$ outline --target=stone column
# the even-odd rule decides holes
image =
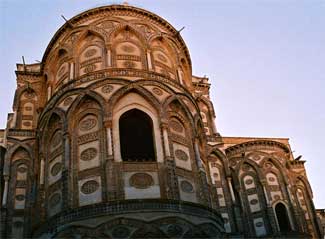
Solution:
[[[233,204],[234,203],[236,202],[233,188],[232,184],[231,180],[232,182],[232,178],[228,176],[227,179],[230,192]]]
[[[162,123],[161,126],[163,134],[163,139],[164,147],[165,157],[169,157],[171,156],[169,144],[168,134],[167,127],[168,129],[168,124],[166,123]]]
[[[9,177],[8,175],[4,175],[5,184],[4,187],[3,197],[2,206],[5,207],[7,206],[8,188]]]
[[[183,85],[183,77],[182,72],[180,68],[178,68],[177,71],[178,77],[181,85]]]
[[[271,207],[271,202],[268,195],[266,188],[266,182],[265,180],[261,180],[262,188],[263,186],[263,191],[265,198],[267,206],[266,210],[269,220],[269,222],[271,226],[270,231],[271,229],[273,233],[278,233],[278,228],[274,212],[272,205]]]
[[[113,157],[113,153],[112,136],[112,122],[110,121],[106,121],[105,124],[106,129],[107,145],[107,152],[109,157]]]
[[[153,70],[152,64],[151,53],[150,51],[147,51],[147,58],[148,68],[150,71]]]
[[[69,173],[70,157],[70,138],[68,132],[65,132],[63,136],[64,148],[64,164],[62,172],[62,206],[63,210],[70,208],[72,205],[72,199],[73,193],[70,189],[70,178],[71,174]]]
[[[70,69],[69,80],[75,79],[74,78],[74,62],[71,62],[70,65]]]
[[[112,67],[111,51],[109,44],[107,47],[107,67]]]
[[[41,155],[40,166],[40,185],[44,185],[44,159]]]

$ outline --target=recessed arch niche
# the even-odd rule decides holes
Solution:
[[[114,155],[115,161],[122,161],[121,147],[120,128],[120,124],[119,124],[121,116],[126,112],[131,110],[136,109],[146,114],[152,121],[153,146],[155,150],[155,157],[157,162],[163,162],[163,152],[162,147],[161,134],[159,124],[159,119],[158,114],[155,108],[142,96],[135,92],[130,92],[122,97],[114,106],[113,113],[113,119],[112,123],[113,135]]]

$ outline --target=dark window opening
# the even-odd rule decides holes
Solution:
[[[285,232],[290,232],[291,230],[290,222],[288,216],[286,207],[281,203],[278,203],[275,208],[275,210],[278,222],[280,228],[280,232],[287,233]]]
[[[148,115],[141,111],[136,109],[131,109],[133,110],[128,111],[121,116],[119,120],[120,142],[121,154],[123,161],[155,161],[155,153],[153,139],[153,124],[151,119]]]

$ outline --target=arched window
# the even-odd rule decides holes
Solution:
[[[151,119],[148,115],[141,111],[136,109],[131,110],[126,112],[120,117],[119,122],[120,141],[121,149],[121,156],[124,161],[155,161],[155,153],[153,139],[153,124]]]
[[[278,203],[275,207],[276,216],[277,218],[280,231],[284,233],[287,232],[291,231],[290,222],[288,216],[287,210],[283,203]]]

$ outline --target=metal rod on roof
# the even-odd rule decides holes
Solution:
[[[65,21],[68,25],[69,27],[73,27],[73,25],[68,21],[70,20],[68,20],[63,16],[65,15],[61,15],[61,16]]]
[[[23,64],[24,71],[26,71],[26,68],[24,56],[22,56]]]

